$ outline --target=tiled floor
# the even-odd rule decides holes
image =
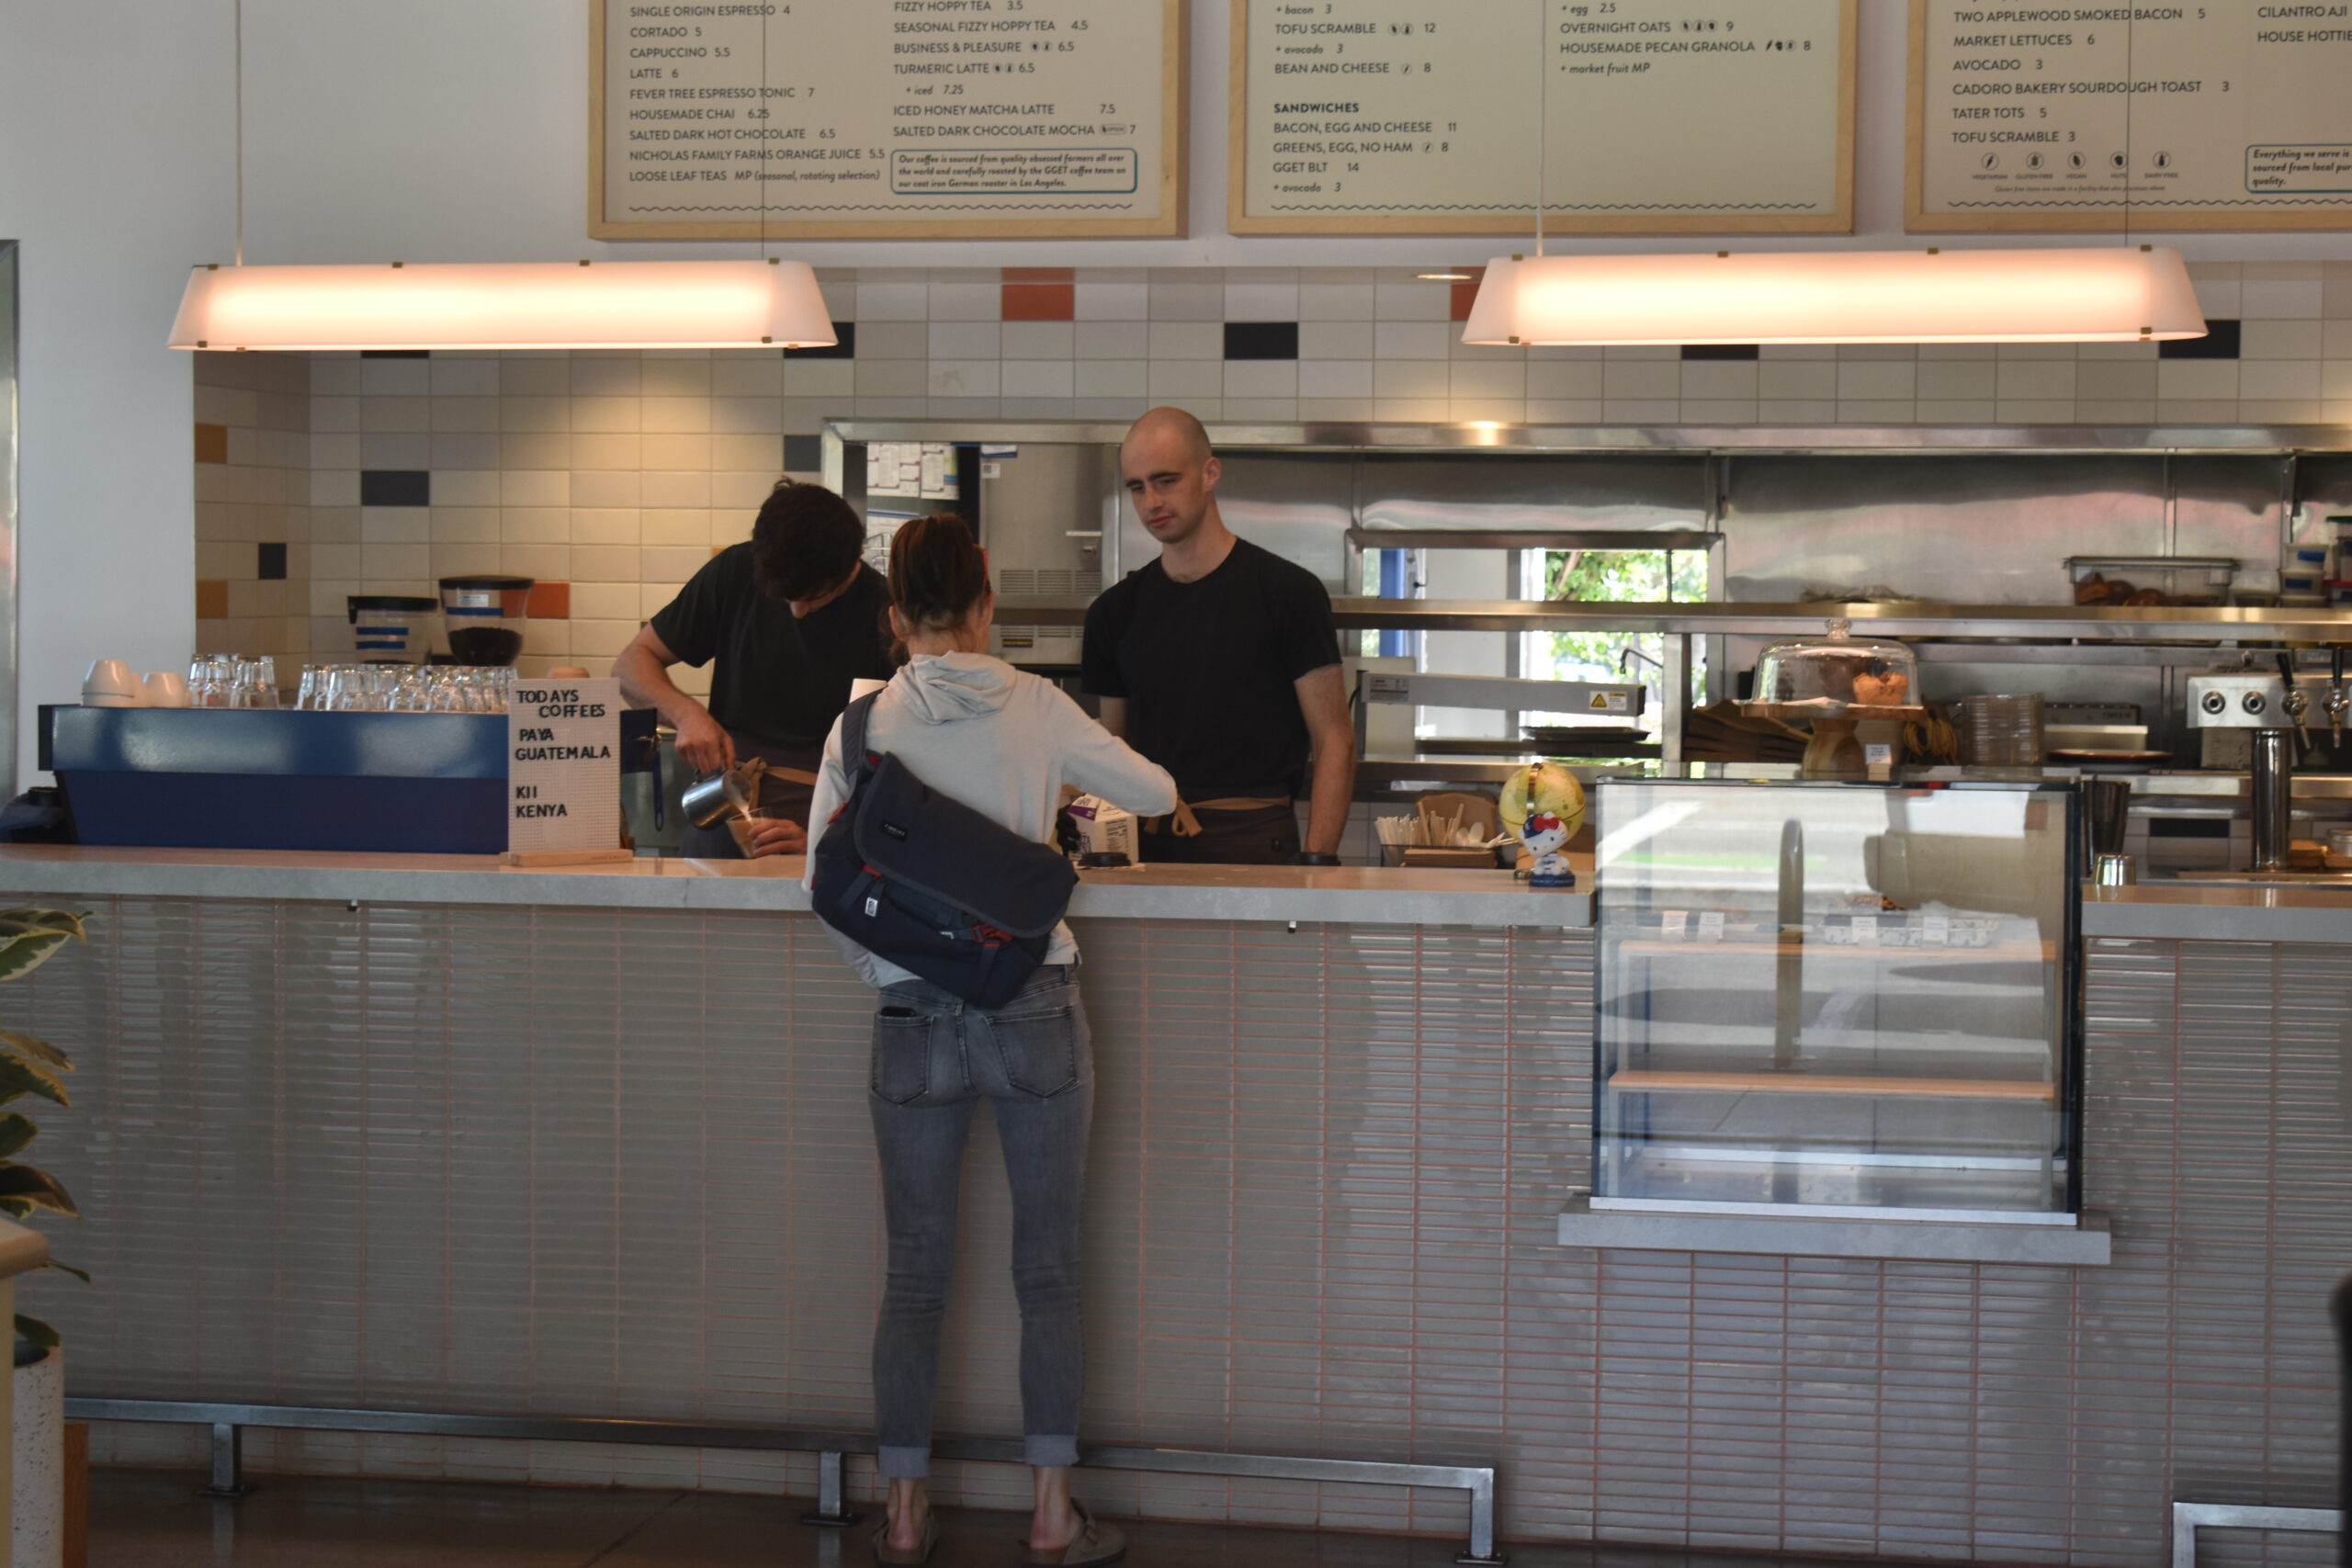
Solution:
[[[836,1563],[859,1568],[873,1562],[865,1529],[831,1532],[800,1527],[801,1501],[707,1493],[596,1490],[286,1476],[262,1476],[257,1493],[239,1503],[217,1503],[195,1495],[198,1478],[187,1472],[106,1469],[92,1472],[90,1568],[789,1568]],[[1461,1542],[1155,1522],[1128,1523],[1134,1568],[1433,1568],[1452,1562]],[[1022,1562],[1021,1518],[1011,1514],[945,1509],[937,1568],[1008,1568]],[[1675,1552],[1521,1547],[1508,1549],[1514,1568],[1693,1568],[1736,1561]],[[1793,1562],[1745,1557],[1737,1568],[1801,1568]]]

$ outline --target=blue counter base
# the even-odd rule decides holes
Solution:
[[[81,843],[104,846],[474,854],[499,854],[506,849],[503,778],[441,778],[119,772],[61,772],[59,778],[71,805]]]

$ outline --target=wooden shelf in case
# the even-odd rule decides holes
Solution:
[[[1622,1069],[1610,1076],[1608,1087],[1630,1092],[1738,1092],[1895,1096],[1920,1098],[2052,1101],[2056,1089],[2047,1082],[1943,1078],[1854,1077],[1763,1071],[1742,1072]]]

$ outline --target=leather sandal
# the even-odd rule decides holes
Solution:
[[[1081,1523],[1080,1530],[1067,1546],[1057,1550],[1029,1549],[1023,1561],[1030,1564],[1051,1565],[1055,1568],[1091,1568],[1117,1562],[1126,1553],[1127,1542],[1123,1531],[1116,1527],[1097,1521],[1081,1505],[1073,1501],[1072,1506]]]
[[[887,1540],[890,1526],[888,1517],[871,1539],[877,1562],[896,1565],[920,1565],[928,1562],[937,1545],[940,1534],[935,1514],[927,1512],[921,1543],[918,1548],[910,1550],[890,1547]]]

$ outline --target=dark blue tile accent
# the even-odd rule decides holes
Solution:
[[[283,581],[288,577],[288,547],[284,542],[273,543],[260,543],[257,547],[257,578],[263,581]]]
[[[1755,361],[1760,358],[1759,346],[1753,344],[1691,344],[1680,346],[1680,359],[1687,361]]]
[[[784,442],[784,467],[786,472],[806,473],[820,471],[822,465],[822,437],[816,435],[786,435]]]
[[[430,473],[426,470],[362,470],[360,501],[363,506],[428,506],[430,502]]]
[[[422,349],[410,350],[360,350],[360,356],[364,359],[373,358],[381,359],[429,359],[432,351]]]
[[[1295,321],[1228,321],[1224,327],[1224,358],[1227,360],[1296,360],[1298,356],[1298,324]]]
[[[2238,359],[2241,355],[2242,325],[2238,320],[2208,320],[2208,335],[2203,338],[2164,341],[2158,344],[2158,357],[2163,358],[2193,359]]]
[[[836,321],[832,324],[838,342],[830,347],[784,348],[783,356],[813,359],[848,359],[855,357],[855,322]]]

